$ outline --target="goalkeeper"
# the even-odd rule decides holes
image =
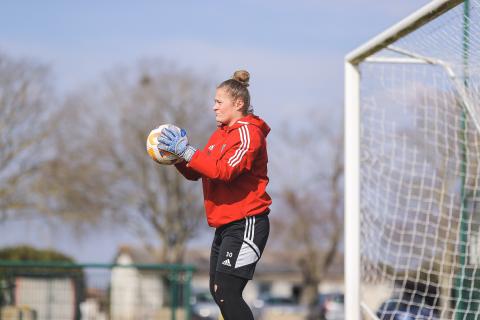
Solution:
[[[242,297],[243,288],[253,276],[256,265],[261,256],[269,234],[269,207],[272,201],[265,189],[269,180],[267,174],[267,152],[266,137],[271,129],[264,121],[254,114],[250,106],[249,81],[249,73],[242,70],[235,72],[233,78],[223,82],[216,88],[214,110],[218,128],[213,133],[204,149],[198,150],[189,144],[185,129],[177,130],[164,129],[159,137],[159,148],[175,154],[185,160],[175,165],[179,172],[190,181],[202,178],[205,208],[208,224],[216,229],[211,249],[210,264],[210,290],[225,320],[253,320],[252,312]]]

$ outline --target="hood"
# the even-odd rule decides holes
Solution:
[[[226,129],[229,131],[236,129],[245,124],[245,122],[254,125],[259,128],[266,138],[271,129],[270,128],[264,120],[257,116],[252,114],[250,114],[246,116],[239,119],[236,123]]]

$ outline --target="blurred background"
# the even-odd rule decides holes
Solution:
[[[230,77],[236,69],[246,69],[251,73],[250,88],[253,108],[272,128],[269,138],[269,192],[273,199],[270,239],[255,276],[245,291],[245,298],[260,318],[342,318],[343,290],[343,58],[350,51],[429,1],[402,1],[346,0],[342,1],[250,1],[234,2],[201,1],[165,2],[153,1],[123,2],[3,1],[0,5],[0,254],[3,263],[0,269],[2,316],[30,312],[35,319],[218,319],[218,312],[208,293],[208,267],[209,249],[214,230],[208,227],[204,216],[200,183],[192,183],[181,178],[173,167],[159,166],[146,155],[145,140],[150,130],[163,123],[174,123],[187,129],[192,143],[202,148],[215,125],[212,108],[216,85]]]

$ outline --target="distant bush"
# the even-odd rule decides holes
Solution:
[[[66,262],[75,263],[74,259],[57,251],[48,249],[37,249],[33,247],[26,245],[22,245],[18,246],[7,247],[0,250],[0,260],[30,261],[45,262]]]

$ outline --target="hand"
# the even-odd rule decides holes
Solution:
[[[168,128],[164,128],[161,134],[158,138],[159,143],[158,148],[174,154],[184,159],[189,162],[196,150],[194,147],[190,146],[188,142],[188,138],[185,129],[180,129],[175,127],[174,129]]]

